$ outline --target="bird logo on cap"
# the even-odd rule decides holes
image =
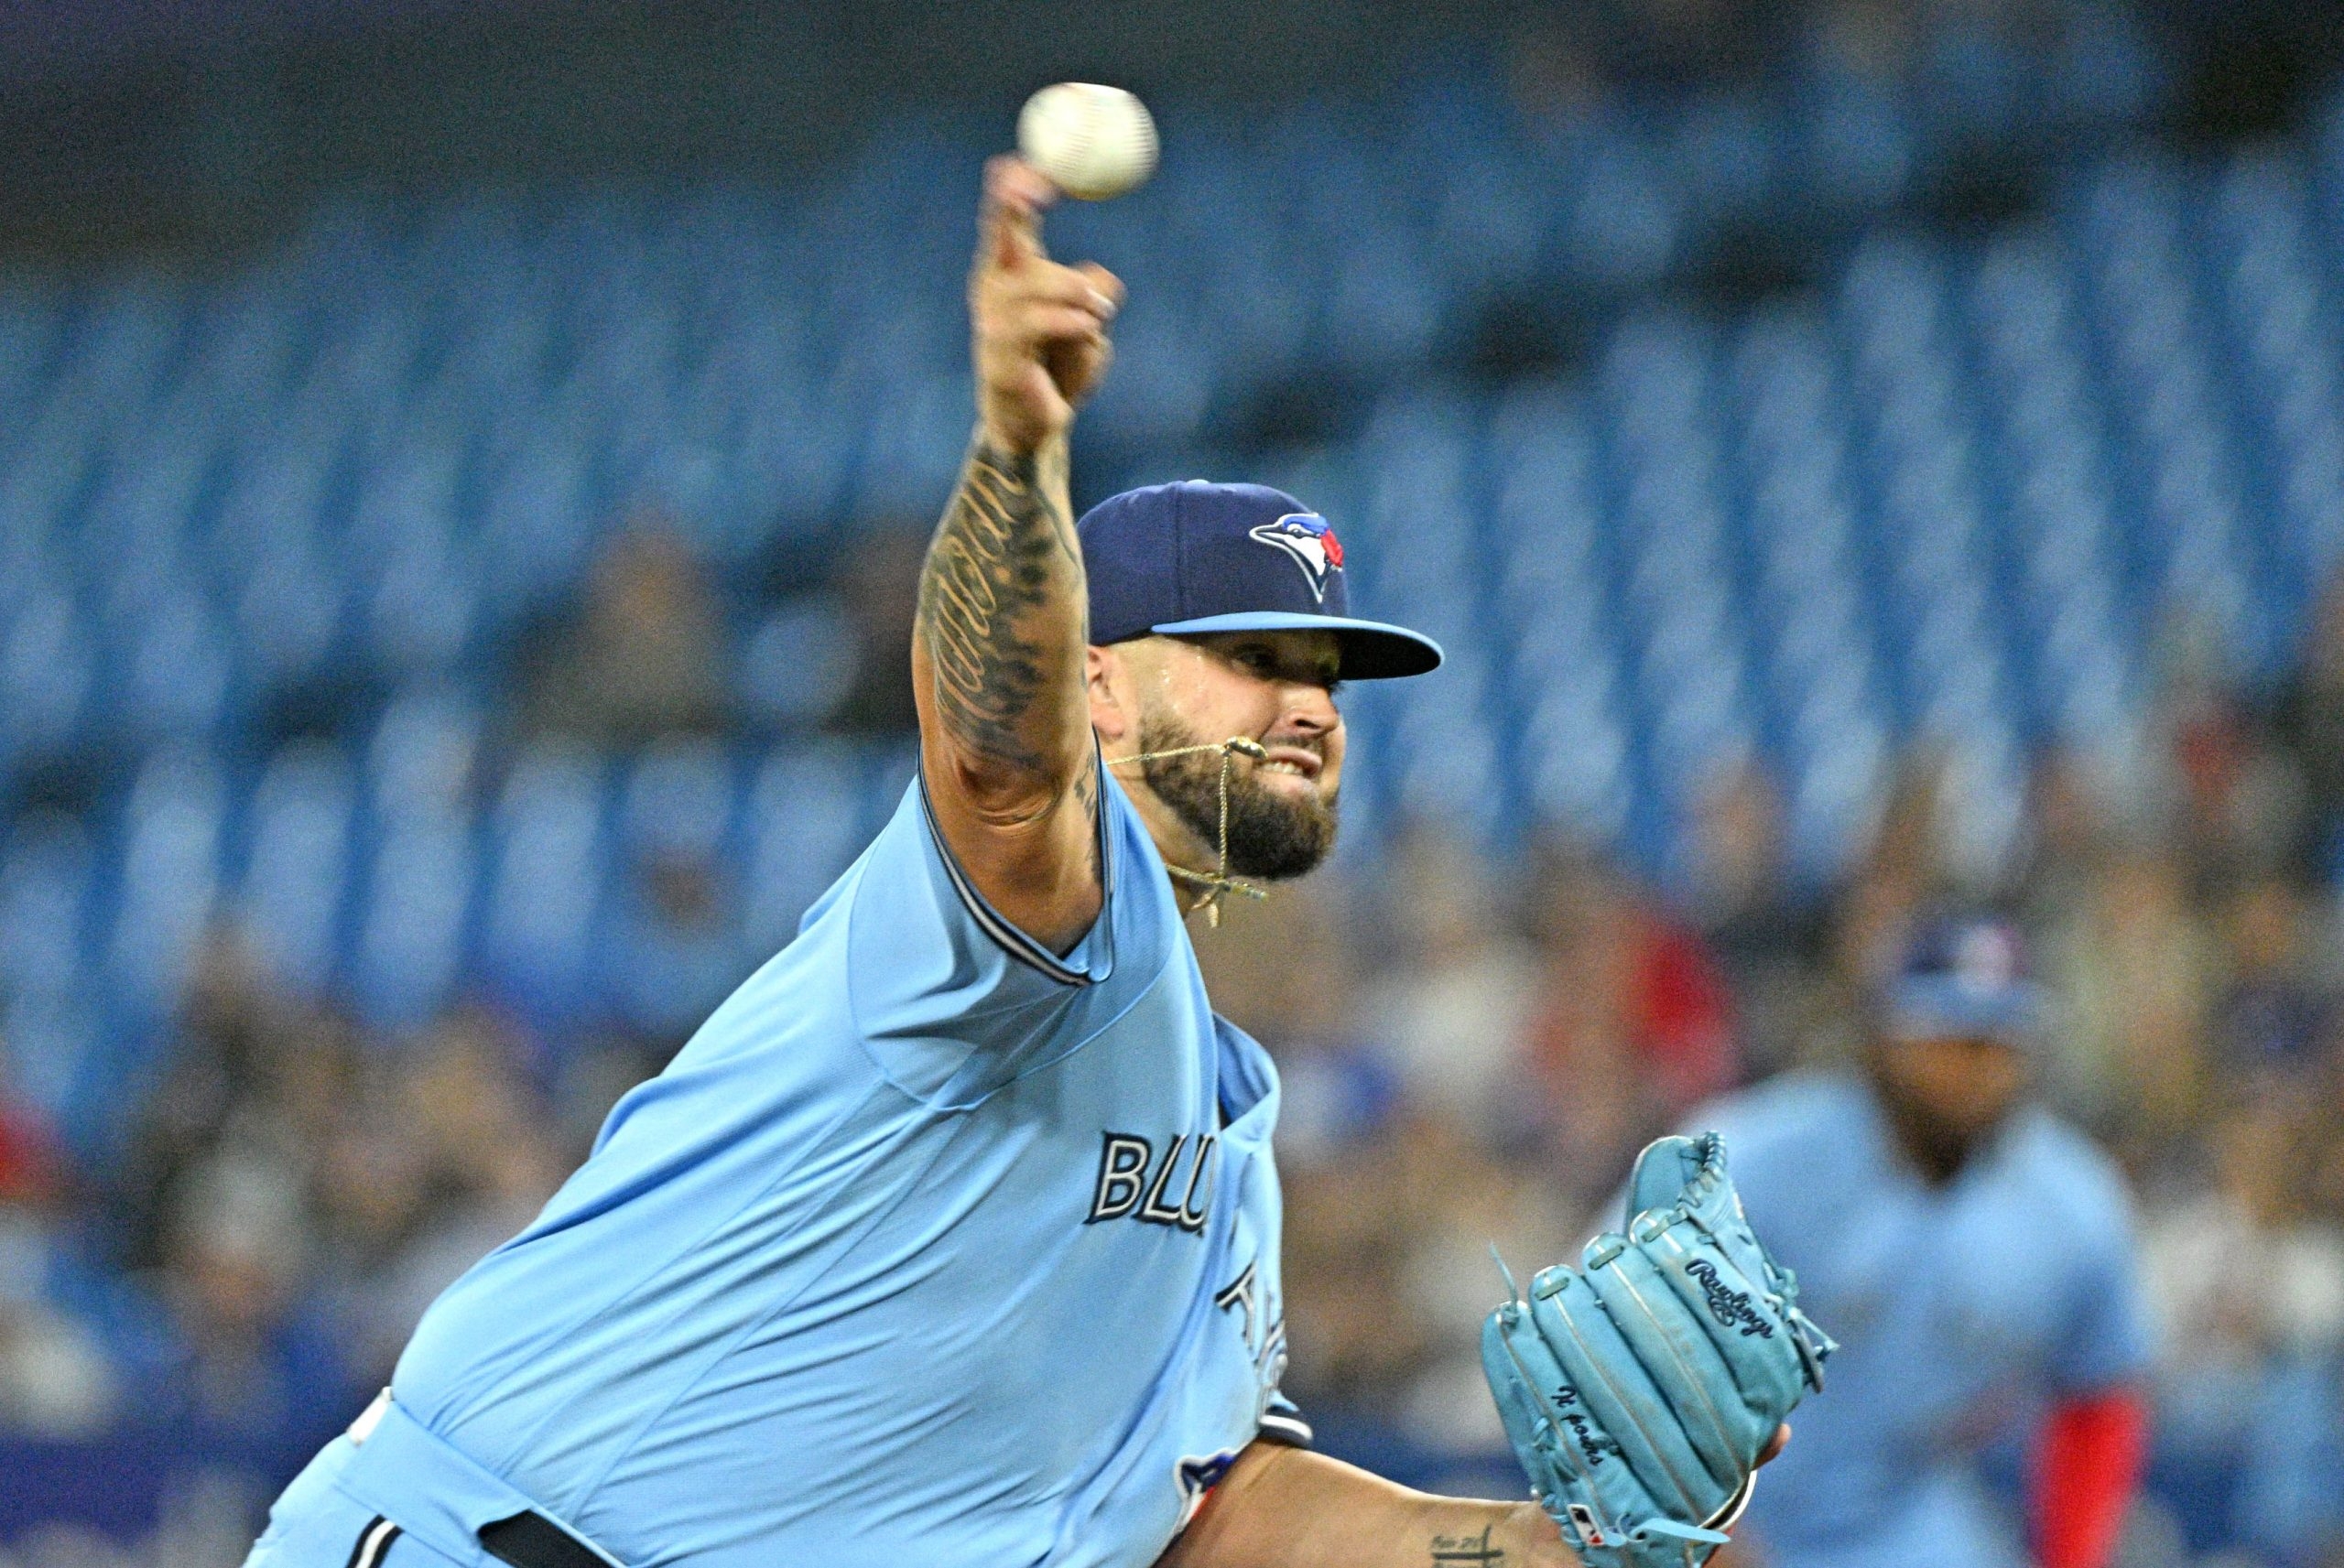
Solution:
[[[1313,513],[1286,514],[1274,521],[1249,529],[1248,537],[1283,551],[1303,569],[1316,601],[1323,602],[1325,589],[1329,574],[1343,568],[1343,554],[1340,543],[1324,518]]]
[[[1960,982],[1974,989],[1984,990],[2011,986],[2024,979],[2024,961],[2015,934],[1997,922],[1980,922],[1959,933],[1948,968]]]

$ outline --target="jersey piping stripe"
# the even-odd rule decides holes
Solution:
[[[1258,1424],[1264,1435],[1306,1447],[1315,1442],[1314,1429],[1300,1415],[1273,1409],[1259,1417]]]
[[[391,1544],[403,1531],[400,1526],[380,1515],[374,1517],[360,1533],[346,1564],[346,1568],[376,1568]]]
[[[918,783],[923,816],[944,867],[965,909],[992,940],[1012,957],[1058,983],[1070,986],[1087,986],[1095,983],[1091,974],[1067,964],[996,912],[967,877],[938,826],[922,770]],[[1107,899],[1112,891],[1106,827],[1107,809],[1102,798],[1095,810],[1103,897],[1099,920],[1108,919]],[[1100,770],[1101,788],[1106,787],[1103,767],[1095,761]]]

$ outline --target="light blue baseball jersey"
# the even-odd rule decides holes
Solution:
[[[1981,1447],[2046,1398],[2105,1390],[2144,1375],[2151,1352],[2123,1185],[2111,1161],[2081,1135],[2039,1108],[2023,1108],[1947,1186],[1928,1188],[1896,1152],[1870,1088],[1851,1075],[1794,1075],[1700,1111],[1687,1123],[1723,1133],[1731,1169],[1757,1234],[1798,1277],[1804,1306],[1839,1343],[1822,1393],[1798,1409],[1789,1448],[1763,1473],[1746,1518],[1774,1568],[1876,1568],[1884,1563],[1926,1563],[1932,1568],[2016,1568],[2025,1561],[2010,1512],[1988,1493],[1975,1462]]]
[[[1286,1360],[1278,1271],[1280,1198],[1269,1146],[1279,1095],[1262,1048],[1213,1015],[1169,885],[1138,816],[1111,776],[1100,791],[1104,909],[1090,934],[1062,958],[1029,941],[989,909],[941,846],[917,784],[873,845],[807,915],[798,937],[721,1006],[667,1069],[619,1102],[589,1158],[533,1225],[454,1283],[423,1318],[392,1383],[397,1408],[628,1567],[773,1568],[777,1563],[1147,1564],[1232,1454],[1258,1435],[1308,1436],[1275,1389]]]

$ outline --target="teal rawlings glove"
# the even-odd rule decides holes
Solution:
[[[1751,1230],[1726,1170],[1722,1141],[1715,1133],[1658,1140],[1640,1155],[1631,1184],[1627,1235],[1606,1233],[1587,1245],[1580,1271],[1557,1265],[1536,1276],[1527,1302],[1517,1297],[1496,1309],[1483,1326],[1482,1360],[1500,1413],[1537,1499],[1591,1568],[1697,1568],[1726,1538],[1752,1492],[1757,1458],[1788,1412],[1823,1382],[1822,1363],[1837,1346],[1797,1308],[1795,1276],[1774,1262]]]

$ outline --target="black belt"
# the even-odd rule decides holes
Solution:
[[[544,1516],[534,1512],[525,1512],[483,1525],[476,1533],[487,1552],[515,1568],[611,1568],[605,1560]]]

